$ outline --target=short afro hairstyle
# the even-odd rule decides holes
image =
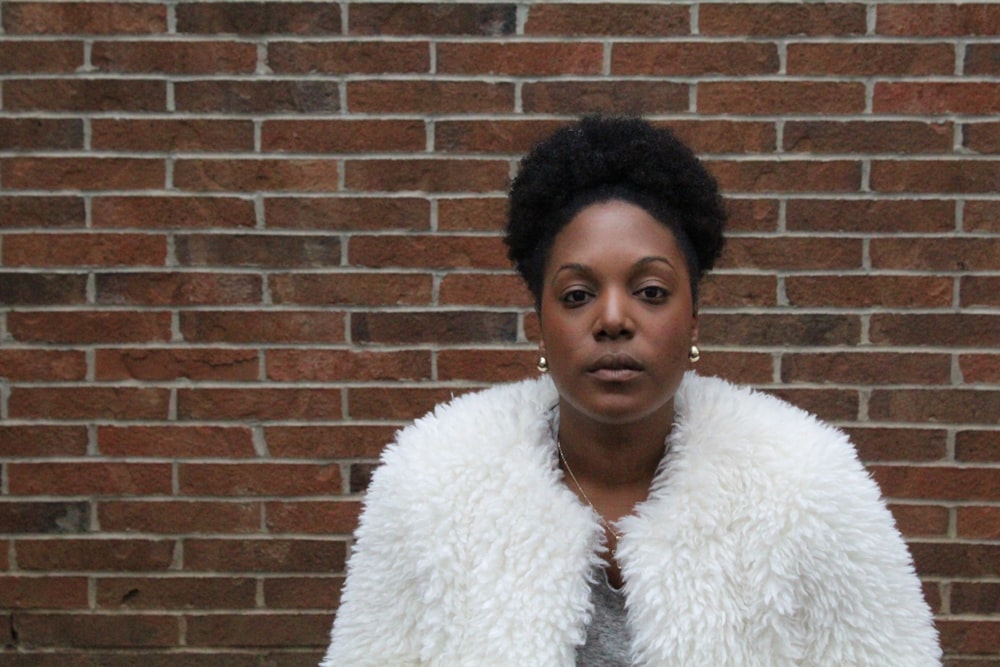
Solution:
[[[618,200],[636,204],[672,230],[687,261],[693,298],[697,299],[697,286],[703,274],[712,268],[724,245],[725,209],[715,180],[690,149],[665,128],[655,127],[642,118],[589,116],[560,129],[536,145],[521,161],[509,193],[509,215],[505,238],[509,257],[534,296],[537,307],[540,303],[544,269],[554,237],[579,211],[594,203]]]

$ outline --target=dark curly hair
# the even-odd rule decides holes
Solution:
[[[703,274],[712,268],[723,247],[726,215],[716,182],[689,148],[666,129],[653,126],[642,118],[589,116],[559,130],[538,144],[522,159],[509,193],[509,215],[505,238],[509,256],[539,305],[546,260],[555,236],[579,211],[594,203],[619,200],[638,205],[672,230],[687,261],[693,298],[697,299],[697,286]]]

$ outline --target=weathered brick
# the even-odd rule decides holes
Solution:
[[[992,506],[961,506],[956,509],[956,531],[959,537],[978,539],[1000,539],[1000,507]]]
[[[954,282],[952,278],[944,276],[843,275],[839,276],[819,275],[815,276],[788,276],[785,281],[785,291],[790,305],[801,307],[831,307],[854,308],[880,307],[889,308],[922,308],[947,307],[951,305]]]
[[[2,19],[5,32],[12,34],[150,34],[167,32],[167,8],[163,6],[137,3],[101,2],[15,2],[5,5]]]
[[[984,122],[980,123],[965,123],[962,129],[963,145],[970,150],[983,154],[995,154],[1000,153],[1000,122]]]
[[[87,371],[87,361],[84,352],[77,350],[60,350],[25,348],[9,348],[0,350],[0,376],[10,381],[80,381],[85,379]],[[0,273],[0,285],[6,278]],[[5,301],[0,297],[0,303]]]
[[[326,575],[343,571],[347,553],[345,541],[339,540],[303,539],[251,539],[243,537],[236,539],[190,539],[185,542],[185,571],[228,572],[244,572],[256,575],[272,572],[288,573],[293,572],[313,572]]]
[[[952,151],[953,127],[948,123],[931,123],[904,121],[871,121],[867,122],[853,121],[840,122],[820,121],[793,121],[785,124],[783,136],[785,150],[798,153],[920,153],[944,153]]]
[[[255,350],[232,350],[208,348],[191,349],[157,348],[144,347],[140,349],[98,349],[95,355],[95,379],[102,381],[117,381],[131,379],[147,381],[167,381],[182,378],[198,381],[251,381],[259,378],[259,353]]]
[[[15,341],[80,344],[93,343],[116,343],[133,342],[146,343],[170,340],[170,314],[162,312],[87,311],[75,312],[41,312],[20,311],[7,314],[7,330]]]
[[[348,189],[374,191],[480,192],[485,191],[502,191],[507,187],[509,166],[506,162],[497,160],[480,160],[470,161],[451,159],[428,158],[424,159],[349,159],[345,166],[345,184]]]
[[[518,76],[543,76],[598,75],[602,73],[604,45],[596,42],[515,42],[499,44],[492,43],[446,42],[437,46],[436,53],[437,71],[443,74],[461,74],[472,75],[495,74]]]
[[[406,387],[402,388],[388,387],[351,387],[348,391],[348,411],[352,419],[377,419],[410,420],[418,418],[432,410],[436,404],[448,401],[462,392],[447,388]]]
[[[72,267],[117,266],[164,266],[167,253],[167,241],[165,236],[150,234],[53,233],[41,234],[35,233],[5,235],[2,255],[4,264],[11,266],[55,267],[68,266]]]
[[[947,232],[955,229],[955,204],[946,200],[883,200],[879,199],[843,200],[794,199],[788,202],[786,216],[788,229],[794,231],[824,232],[868,232],[880,234],[902,232],[912,233],[925,232]]]
[[[426,132],[423,122],[414,120],[274,120],[263,123],[261,143],[263,150],[280,152],[337,153],[377,152],[420,152],[426,147]]]
[[[169,400],[169,391],[164,389],[132,387],[90,387],[86,389],[61,387],[16,387],[10,392],[9,407],[11,417],[34,419],[84,420],[103,419],[126,420],[164,419],[168,416]]]
[[[421,3],[383,2],[350,5],[350,33],[357,35],[475,35],[496,36],[513,34],[516,26],[516,6],[512,3],[477,3],[473,4],[438,2]]]
[[[381,195],[376,197],[266,197],[264,203],[266,226],[272,229],[295,229],[336,231],[371,230],[427,230],[430,225],[430,205],[426,199],[406,196],[391,197]]]
[[[372,74],[407,73],[428,73],[430,69],[430,45],[425,42],[391,42],[387,41],[367,42],[295,42],[269,41],[267,45],[267,63],[272,70],[279,73]]]
[[[262,512],[259,503],[237,502],[207,502],[161,501],[142,500],[138,501],[107,501],[98,503],[97,514],[102,531],[113,532],[129,532],[167,534],[239,534],[260,532]]]
[[[355,343],[399,344],[404,343],[490,343],[513,342],[517,335],[517,316],[512,313],[481,311],[463,311],[459,312],[443,311],[442,312],[356,313],[351,316],[351,336]]]
[[[857,345],[860,335],[860,323],[857,317],[849,315],[764,313],[758,314],[703,313],[699,317],[699,331],[701,340],[709,344],[749,346],[784,347],[796,345],[815,346],[838,345]]]
[[[876,314],[872,316],[870,337],[873,343],[901,346],[967,346],[981,348],[995,347],[1000,339],[1000,317],[988,314],[964,313],[936,313],[934,314]]]
[[[193,609],[205,610],[216,609],[251,609],[255,607],[255,581],[250,578],[216,577],[196,577],[171,576],[167,577],[102,577],[97,580],[97,606],[101,609],[117,610],[130,609],[136,610]]]
[[[715,3],[699,5],[698,25],[700,34],[710,35],[759,36],[763,35],[778,36],[792,35],[813,36],[831,35],[836,36],[863,35],[866,31],[866,7],[860,4],[818,3],[747,3]]]
[[[49,461],[44,463],[10,463],[8,470],[10,495],[44,495],[56,493],[67,495],[92,495],[97,496],[167,494],[171,493],[171,469],[168,463],[58,462]]]
[[[82,198],[69,196],[0,196],[0,229],[82,227],[85,220],[85,206]]]
[[[229,614],[189,615],[185,618],[186,636],[190,645],[229,646],[283,647],[288,645],[325,647],[328,642],[329,627],[332,621],[332,614],[322,614],[297,612],[293,614],[263,614],[243,615]]]
[[[55,543],[51,540],[22,539],[15,542],[18,566],[21,570],[54,572],[63,571],[78,572],[85,571],[106,572],[155,571],[165,572],[170,566],[177,545],[174,540],[154,540],[132,537],[127,539],[106,537],[98,540],[92,539],[64,538]]]
[[[872,392],[869,404],[869,413],[872,419],[884,421],[902,421],[912,423],[972,424],[995,425],[1000,423],[1000,392],[974,389],[925,389],[903,389],[885,390],[877,389]],[[980,475],[985,479],[992,479],[992,483],[981,488],[995,487],[995,478],[989,474],[972,470],[969,475],[968,485]],[[960,489],[958,484],[956,493],[973,494],[974,488]],[[941,485],[946,482],[942,473]],[[968,494],[960,497],[974,497]]]
[[[898,384],[932,384],[943,385],[950,384],[951,360],[947,354],[916,353],[846,352],[786,355],[781,358],[781,380],[787,383],[812,383],[874,386]]]
[[[3,173],[4,185],[7,189],[86,190],[121,190],[159,188],[165,183],[165,166],[162,160],[131,158],[55,157],[18,157],[14,158],[0,158],[0,169]]]
[[[97,446],[100,453],[105,456],[171,458],[243,458],[256,456],[250,429],[245,426],[140,426],[102,425],[97,428]]]
[[[305,388],[296,389],[262,388],[220,389],[210,388],[196,388],[178,390],[177,407],[178,418],[184,420],[212,420],[235,421],[251,419],[265,421],[296,419],[313,420],[318,419],[323,420],[338,419],[341,415],[341,391],[337,389]]]
[[[98,304],[115,305],[135,305],[186,306],[228,304],[258,304],[262,302],[262,279],[259,275],[219,273],[130,272],[126,273],[102,273],[96,275],[96,299]]]
[[[966,202],[963,211],[964,228],[968,231],[979,231],[992,232],[1000,231],[1000,203],[996,200],[983,200],[979,201],[971,200]]]
[[[438,226],[440,230],[461,231],[496,231],[502,229],[506,219],[506,200],[500,197],[484,198],[472,198],[438,199]]]
[[[539,34],[548,35],[597,35],[666,36],[687,35],[691,28],[691,10],[689,6],[666,3],[625,3],[585,4],[569,2],[541,3],[530,6],[524,32],[529,35]]]
[[[179,81],[173,85],[177,111],[240,114],[274,113],[283,112],[323,112],[330,113],[340,111],[340,95],[338,82],[311,80],[291,81],[287,80],[214,80]]]
[[[910,237],[912,238],[873,238],[870,243],[870,251],[872,266],[876,269],[931,271],[951,272],[956,271],[988,271],[1000,269],[1000,238],[960,238]]]
[[[764,75],[778,73],[780,63],[776,45],[772,43],[728,42],[625,42],[612,45],[611,73],[615,75],[658,76]]]
[[[131,119],[93,119],[91,123],[91,145],[97,149],[139,152],[194,151],[205,152],[248,151],[254,148],[254,130],[252,122],[237,120],[187,119],[172,120],[162,119],[153,120]]]
[[[452,304],[476,306],[504,306],[529,307],[533,305],[533,299],[520,275],[505,274],[455,273],[447,275],[442,279],[439,290],[439,300],[441,304]]]
[[[862,242],[858,239],[827,237],[733,237],[728,240],[724,255],[719,263],[719,268],[760,269],[783,270],[800,269],[862,269]]]
[[[175,253],[180,266],[219,267],[298,268],[320,268],[340,264],[341,243],[339,237],[330,235],[227,234],[194,234],[176,236]]]
[[[793,75],[816,75],[875,76],[879,77],[904,76],[951,75],[955,69],[955,53],[953,45],[946,43],[901,43],[879,42],[857,43],[805,43],[789,43],[787,50],[787,72]]]
[[[184,159],[177,161],[174,172],[175,185],[181,189],[197,191],[229,191],[244,192],[296,190],[310,192],[337,191],[339,170],[336,160],[320,159],[218,159],[214,160]]]
[[[70,501],[53,502],[39,501],[37,502],[4,502],[1,506],[4,510],[0,516],[0,533],[13,533],[17,534],[38,533],[65,534],[72,533],[84,533],[89,531],[90,509],[89,502]]]
[[[460,153],[482,153],[519,154],[526,153],[534,144],[564,125],[562,121],[536,120],[443,120],[435,123],[434,147],[436,151]],[[458,200],[450,200],[453,204]]]
[[[67,456],[82,456],[87,452],[88,436],[85,426],[41,425],[0,425],[0,456],[5,458],[16,457]]]
[[[280,458],[315,458],[325,460],[341,457],[346,458],[376,458],[386,444],[392,441],[396,430],[395,426],[375,425],[361,425],[348,422],[331,426],[314,425],[310,426],[264,426],[264,436],[271,455]]]
[[[923,462],[944,460],[947,454],[947,435],[943,429],[924,429],[866,426],[847,429],[862,461],[868,463],[876,461],[885,462]]]
[[[913,541],[908,545],[914,558],[916,568],[923,576],[938,577],[955,577],[984,576],[995,577],[1000,571],[1000,545],[993,544],[924,542]]]
[[[925,4],[911,3],[880,5],[877,14],[876,32],[882,35],[907,37],[996,35],[1000,34],[1000,17],[993,3],[980,2],[957,5],[948,3]]]
[[[47,577],[0,576],[0,606],[9,609],[76,609],[88,607],[87,578],[72,576]]]
[[[233,73],[254,73],[257,61],[257,48],[253,43],[192,41],[147,41],[130,41],[96,42],[92,48],[91,61],[98,70],[119,73],[212,74]]]
[[[1000,306],[1000,277],[994,276],[962,276],[960,284],[960,298],[962,307],[979,306]]]
[[[433,280],[430,274],[379,272],[292,273],[271,275],[269,284],[273,301],[277,304],[327,305],[355,305],[372,307],[382,305],[413,305],[430,304],[433,296]]]
[[[874,89],[873,100],[873,108],[876,113],[913,114],[927,115],[934,114],[973,114],[980,113],[985,109],[1000,109],[1000,91],[997,86],[991,83],[969,82],[877,82]]]
[[[963,354],[959,356],[959,366],[964,382],[971,383],[1000,384],[1000,356],[994,354],[984,353],[982,354]]]
[[[786,159],[781,161],[759,160],[733,161],[712,161],[707,164],[724,191],[741,193],[776,192],[854,192],[860,187],[862,174],[860,162],[844,160],[816,161],[793,159]]]
[[[364,236],[358,235],[351,238],[348,250],[348,263],[353,266],[388,268],[400,267],[437,269],[452,268],[483,268],[506,269],[509,265],[501,238],[493,236],[449,236],[427,235],[385,236]]]
[[[5,41],[0,44],[0,74],[12,74],[71,73],[84,64],[84,48],[82,42],[46,40],[44,41]]]
[[[191,4],[182,4],[176,8],[178,32],[202,34],[231,33],[251,35],[265,34],[334,35],[341,33],[341,11],[339,5],[313,2],[198,2]]]
[[[437,355],[438,380],[445,381],[499,382],[516,381],[537,374],[536,365],[538,357],[537,351],[531,350],[504,349],[502,350],[442,350]]]
[[[833,422],[857,421],[859,413],[859,397],[856,391],[837,389],[812,389],[792,387],[768,390],[771,393],[817,416],[821,419]]]
[[[896,503],[889,506],[895,520],[897,529],[906,537],[925,537],[936,536],[945,537],[948,531],[949,523],[949,511],[947,507],[934,505],[913,505]]]
[[[991,76],[997,73],[997,64],[1000,60],[1000,44],[992,41],[984,43],[972,43],[967,45],[964,62],[964,73],[970,75],[980,75]]]
[[[340,592],[343,585],[343,577],[269,577],[263,581],[264,600],[267,607],[273,609],[292,609],[296,608],[313,609],[334,609],[339,606]]]
[[[277,349],[267,351],[266,358],[268,379],[283,382],[310,381],[380,381],[431,380],[431,356],[429,352],[414,350],[383,352],[378,351]]]
[[[749,115],[800,114],[854,114],[863,112],[865,108],[865,89],[863,84],[851,82],[801,81],[727,81],[723,82],[708,81],[697,84],[697,111],[703,114],[745,114]]]
[[[250,199],[230,197],[203,197],[109,196],[94,197],[92,213],[95,227],[112,228],[178,229],[201,228],[246,228],[255,226],[254,204]]]
[[[769,153],[776,150],[777,136],[774,124],[764,121],[716,119],[703,120],[693,119],[681,121],[672,121],[664,125],[674,133],[698,155],[717,153],[743,153],[748,154]]]
[[[777,280],[775,276],[751,274],[709,273],[698,287],[698,302],[701,307],[724,308],[756,306],[775,306],[777,302]]]
[[[0,118],[0,145],[6,150],[66,150],[83,148],[83,126],[81,121],[74,119],[9,118]]]
[[[86,302],[87,275],[82,273],[27,273],[8,271],[0,271],[0,304],[7,306],[82,304]]]
[[[163,615],[89,614],[53,614],[29,613],[19,615],[17,622],[19,640],[30,646],[73,646],[78,648],[101,647],[173,647],[179,640],[179,622],[176,617]]]
[[[645,114],[687,111],[689,106],[689,88],[687,84],[662,81],[631,80],[624,78],[619,80],[530,82],[523,85],[522,96],[524,111],[530,113],[578,113],[581,108],[593,113],[598,112],[609,114]]]
[[[474,81],[363,80],[347,82],[347,111],[354,113],[496,113],[510,112],[514,110],[514,85],[507,83]]]
[[[774,373],[772,355],[763,353],[746,352],[720,351],[702,347],[700,360],[697,367],[698,374],[719,377],[735,383],[768,384],[773,380]]]
[[[180,326],[184,340],[195,343],[325,343],[343,342],[345,337],[344,313],[324,311],[298,311],[276,310],[250,312],[228,311],[194,311],[181,313]]]
[[[301,533],[318,533],[322,534],[341,533],[350,534],[356,529],[361,509],[361,503],[357,501],[278,501],[265,503],[266,523],[268,531],[273,534]]]
[[[15,79],[4,81],[3,97],[5,108],[12,111],[26,111],[30,110],[91,112],[100,111],[158,112],[166,111],[167,95],[165,82],[152,80],[80,79],[39,79],[19,80]]]

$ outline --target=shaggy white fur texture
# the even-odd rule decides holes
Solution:
[[[771,396],[688,373],[676,397],[677,423],[648,499],[620,524],[625,533],[617,549],[626,583],[627,608],[636,665],[736,667],[835,666],[927,667],[941,664],[937,636],[908,552],[878,491],[844,435],[802,411]],[[505,385],[457,398],[403,430],[385,452],[370,485],[324,667],[390,666],[573,667],[590,616],[589,582],[600,565],[603,531],[596,515],[563,484],[549,427],[549,412],[558,399],[550,380],[546,378]]]

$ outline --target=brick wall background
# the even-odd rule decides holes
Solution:
[[[533,140],[583,111],[638,112],[671,125],[704,156],[731,199],[733,233],[720,269],[703,289],[703,370],[773,391],[848,429],[891,503],[935,610],[951,667],[1000,664],[1000,4],[935,2],[447,2],[0,2],[0,658],[0,666],[278,667],[315,664],[324,646],[363,489],[381,447],[400,425],[456,392],[534,373],[536,322],[500,245],[505,188],[517,159]]]

